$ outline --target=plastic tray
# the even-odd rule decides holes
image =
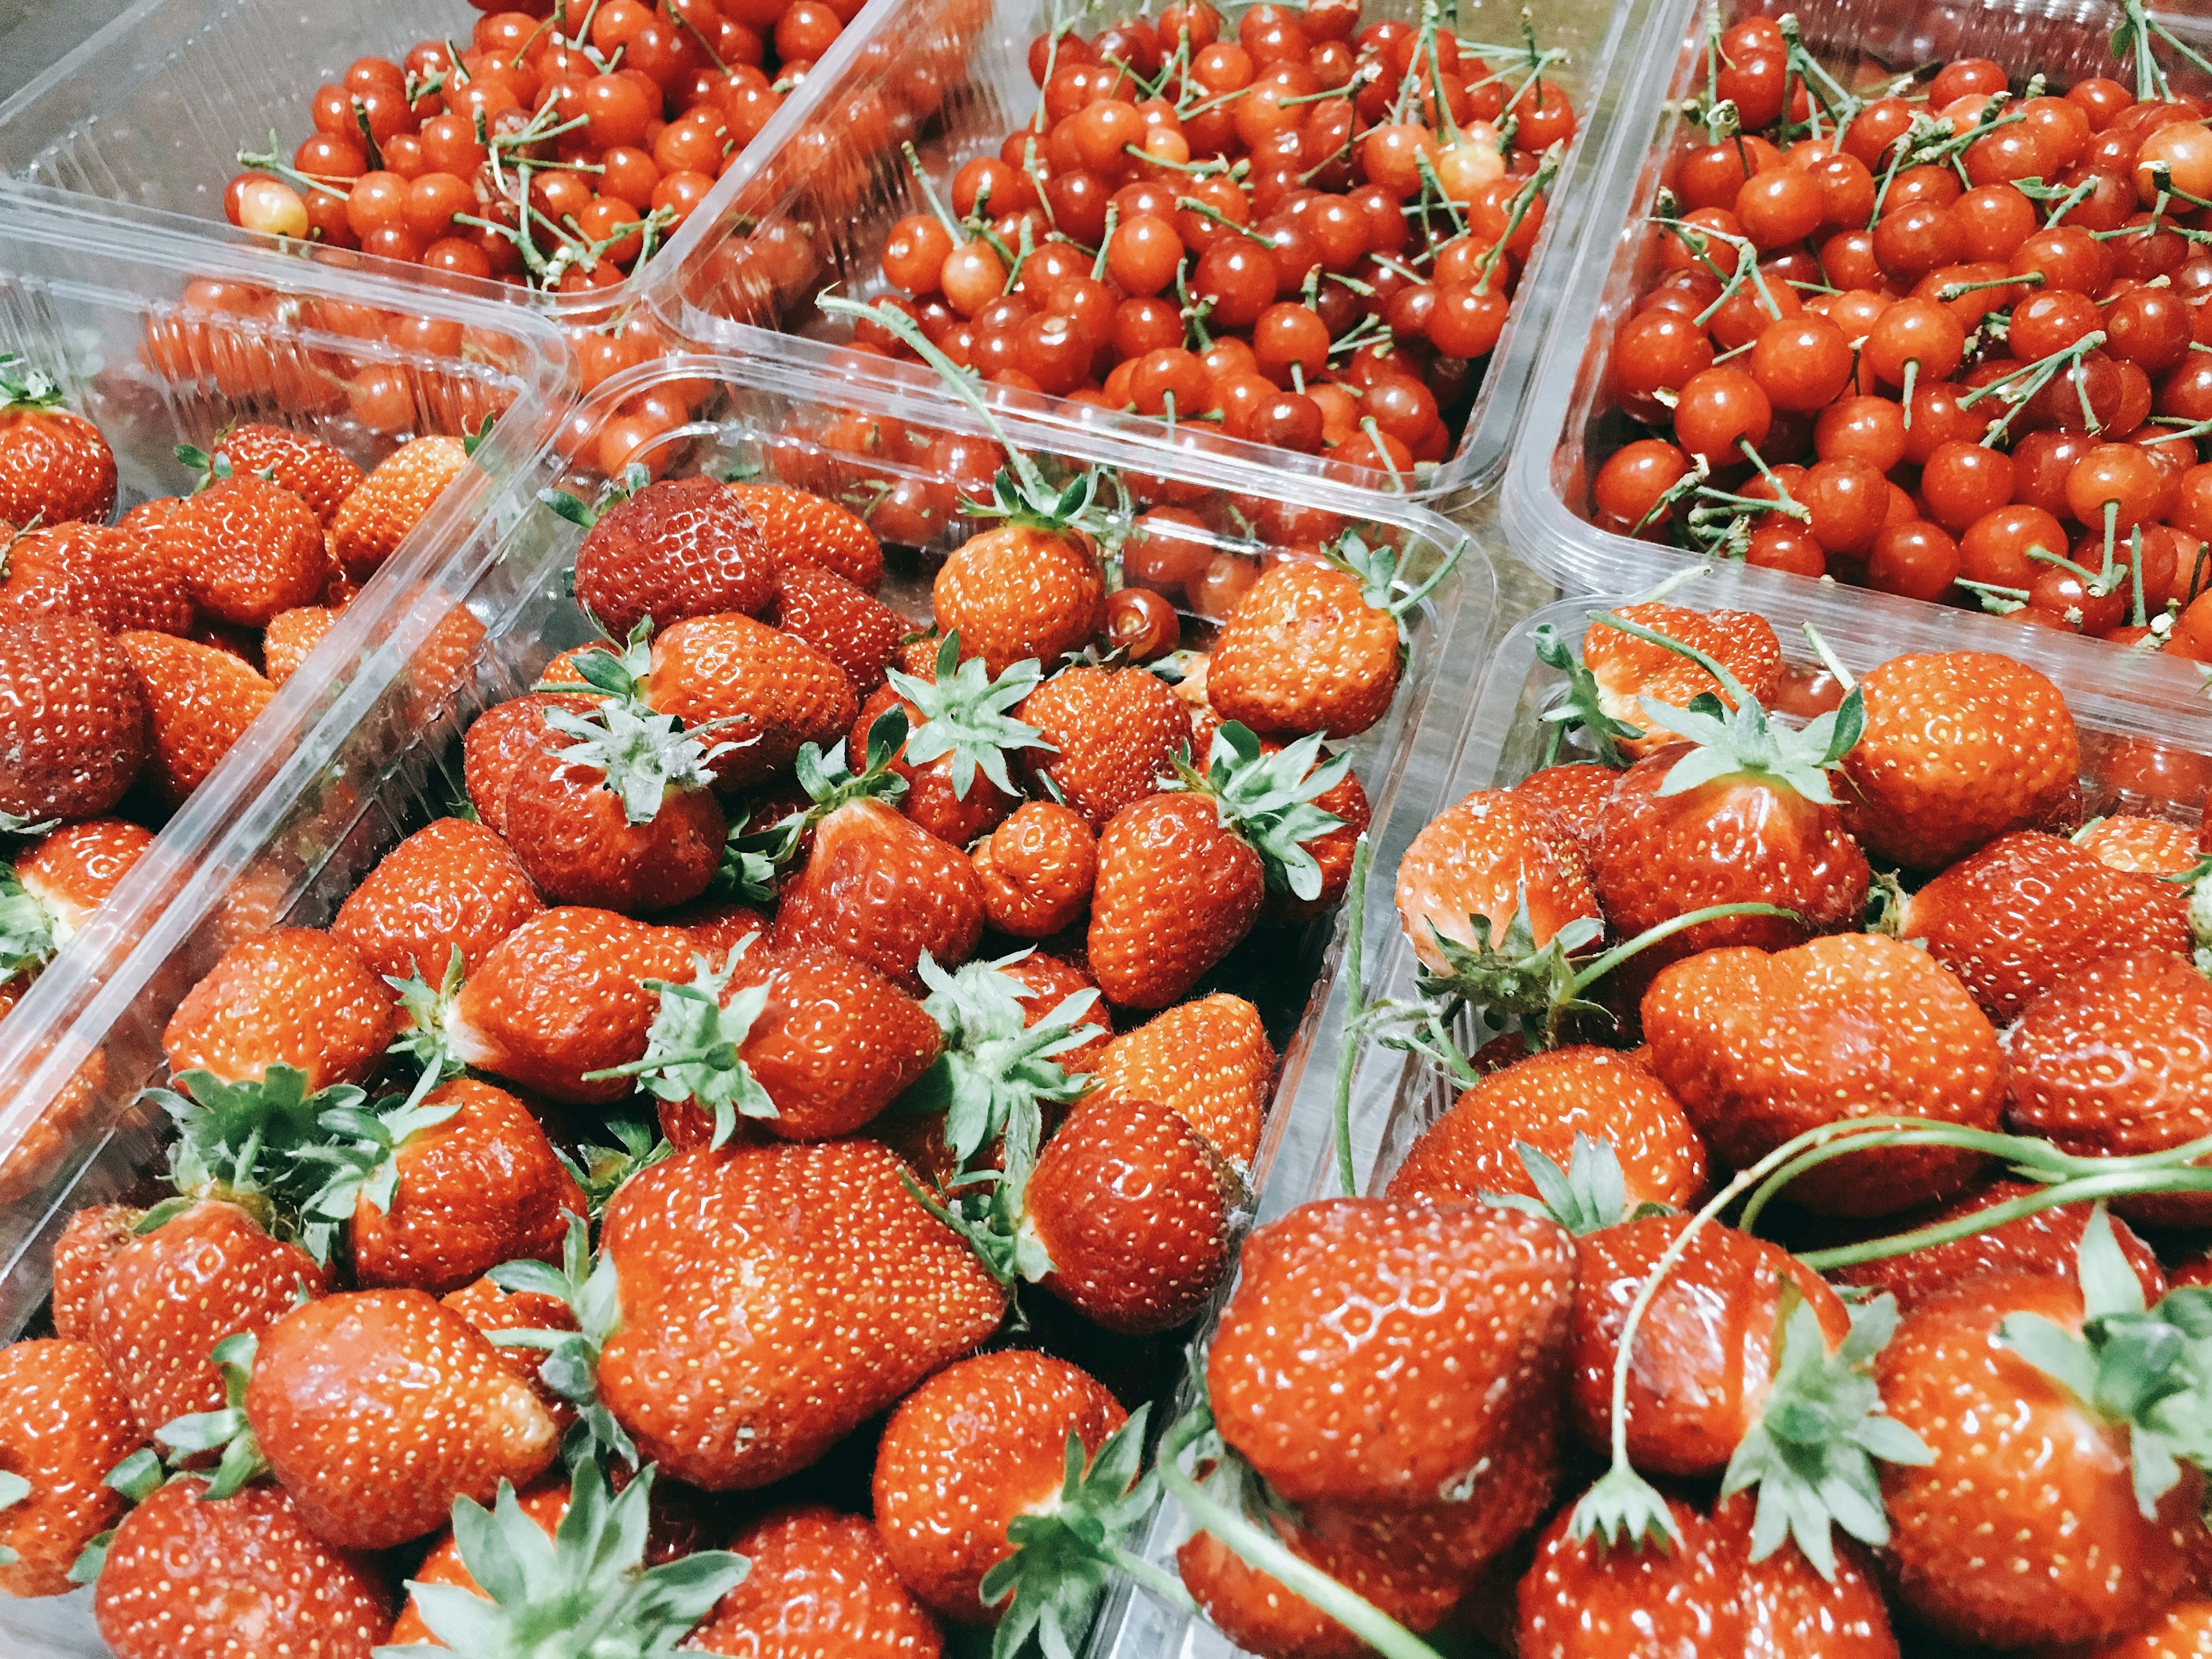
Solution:
[[[1644,223],[1684,127],[1679,106],[1702,76],[1705,0],[1659,0],[1636,47],[1620,52],[1606,100],[1614,110],[1595,185],[1583,206],[1589,225],[1560,295],[1531,386],[1524,422],[1501,494],[1502,527],[1511,547],[1570,592],[1638,589],[1683,567],[1690,554],[1600,530],[1584,518],[1595,465],[1620,445],[1630,428],[1605,393],[1611,348],[1617,327],[1647,288],[1654,269]],[[2106,46],[2119,11],[2104,0],[2018,0],[2009,4],[1883,5],[1880,0],[1818,0],[1796,9],[1808,45],[1829,64],[1901,70],[1961,55],[1989,56],[2019,78],[2042,71],[2054,88],[2116,67]],[[1876,614],[1902,618],[1940,609],[1966,621],[1966,612],[1856,589],[1856,599]],[[1779,0],[1724,0],[1723,21],[1792,9]],[[2178,34],[2202,46],[2203,22],[2160,14]],[[2112,647],[2081,639],[2075,662],[2108,661]]]
[[[820,137],[804,135],[732,199],[723,216],[739,234],[692,240],[671,292],[656,295],[668,322],[687,338],[736,353],[763,349],[745,325],[838,338],[812,303],[825,287],[865,300],[889,293],[878,259],[891,222],[925,206],[898,143],[913,137],[933,180],[941,183],[960,162],[988,152],[1034,114],[1040,96],[1026,69],[1029,43],[1065,10],[1048,1],[913,0],[898,19],[884,79],[872,82],[876,59],[848,61],[841,85],[819,105]],[[1598,0],[1562,0],[1536,10],[1540,43],[1571,52],[1556,77],[1571,94],[1581,118],[1572,153],[1552,191],[1542,231],[1455,453],[1406,494],[1437,504],[1490,489],[1502,473],[1546,319],[1580,234],[1607,112],[1597,99],[1620,40],[1640,26],[1637,6]],[[1025,414],[1054,425],[1097,427],[1139,445],[1173,441],[1161,422],[1031,393],[1019,402]],[[1207,434],[1213,453],[1299,478],[1327,478],[1373,489],[1376,475],[1239,440]],[[1521,27],[1517,8],[1467,0],[1457,9],[1458,28],[1468,36],[1511,41]],[[918,125],[881,121],[878,86],[904,111],[919,106],[901,88],[942,88],[942,110]],[[926,368],[905,363],[872,370],[882,384],[928,390],[935,379]],[[1415,18],[1419,0],[1376,0],[1365,16]],[[1086,12],[1091,28],[1139,6]]]
[[[20,1332],[46,1296],[50,1242],[71,1209],[126,1190],[161,1168],[158,1115],[137,1101],[140,1089],[160,1074],[161,1025],[191,983],[236,937],[281,922],[321,925],[382,854],[458,797],[459,730],[483,706],[526,690],[546,660],[589,634],[562,582],[581,532],[534,500],[567,471],[556,444],[479,501],[453,553],[407,605],[356,639],[362,661],[310,729],[288,737],[188,862],[170,860],[166,880],[141,882],[106,922],[106,971],[87,990],[67,1050],[40,1060],[25,1092],[51,1099],[83,1051],[101,1050],[106,1074],[94,1111],[75,1135],[71,1158],[37,1199],[0,1215],[0,1334]],[[809,480],[850,459],[824,454],[803,434],[830,414],[975,428],[941,407],[824,383],[772,361],[672,356],[611,381],[564,433],[585,435],[624,398],[680,380],[701,390],[696,421],[666,439],[672,471]],[[1486,553],[1470,546],[1458,571],[1413,617],[1413,662],[1390,715],[1352,745],[1379,825],[1425,821],[1443,771],[1436,757],[1416,762],[1416,733],[1431,704],[1449,707],[1441,726],[1455,730],[1492,611],[1495,584]],[[1309,928],[1293,952],[1275,947],[1254,988],[1285,1055],[1282,1084],[1255,1168],[1264,1207],[1278,1167],[1299,1171],[1314,1136],[1304,1079],[1316,1063],[1339,951],[1334,921]],[[1015,428],[1026,447],[1076,462],[1136,460],[1212,523],[1231,523],[1230,504],[1267,489],[1265,478],[1158,453],[1134,459],[1109,441]],[[1372,498],[1322,489],[1300,492],[1301,502],[1335,509],[1402,541],[1415,579],[1461,538],[1452,526],[1416,507],[1377,508]],[[486,631],[456,695],[427,698],[408,665],[461,607]],[[930,557],[894,556],[884,597],[912,615],[927,614]],[[80,1595],[63,1613],[0,1600],[0,1638],[31,1639],[23,1619],[61,1620],[82,1644],[88,1615]],[[100,1652],[95,1645],[31,1647],[31,1652]],[[1250,545],[1232,531],[1215,538],[1224,549]],[[1170,1352],[1160,1370],[1179,1375]]]

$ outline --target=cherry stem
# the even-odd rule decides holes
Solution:
[[[902,153],[928,208],[953,238],[957,246],[967,239],[964,228],[938,193],[911,140],[902,143]]]

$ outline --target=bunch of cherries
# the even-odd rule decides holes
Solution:
[[[1577,119],[1566,94],[1546,76],[1561,52],[1462,42],[1429,7],[1418,21],[1361,21],[1358,0],[1251,7],[1231,27],[1205,0],[1173,0],[1155,20],[1131,16],[1087,39],[1069,28],[1036,38],[1028,64],[1042,94],[1037,113],[992,152],[961,161],[941,191],[908,151],[928,209],[896,222],[880,255],[883,276],[928,339],[956,363],[997,383],[1176,422],[1210,422],[1230,435],[1404,476],[1449,455],[1544,218],[1545,196]],[[887,331],[860,325],[860,348],[911,356]]]
[[[1807,52],[1791,19],[1746,18],[1715,37],[1707,91],[1654,216],[1644,296],[1611,341],[1609,392],[1620,410],[1656,434],[1620,443],[1591,479],[1591,516],[1608,530],[2211,661],[2212,474],[2197,446],[2212,422],[2212,133],[2203,103],[2172,94],[2154,46],[2202,61],[2135,5],[2129,8],[2136,89],[2100,76],[2055,96],[2036,82],[2015,91],[1995,62],[1969,58],[1856,94]]]

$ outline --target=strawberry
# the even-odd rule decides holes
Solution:
[[[148,700],[134,668],[128,635],[114,639],[96,623],[63,614],[0,618],[0,825],[20,831],[30,821],[91,818],[109,811],[119,802],[150,754]]]
[[[546,715],[555,712],[580,717],[592,712],[601,700],[599,694],[535,692],[493,705],[475,719],[467,728],[463,743],[464,781],[471,803],[482,823],[504,836],[503,805],[507,782],[524,758],[543,750],[547,741]]]
[[[1079,1030],[1092,1033],[1089,1040],[1055,1056],[1068,1074],[1092,1073],[1101,1062],[1114,1035],[1109,1014],[1095,995],[1098,988],[1085,969],[1072,959],[1031,948],[990,964],[1017,986],[1016,994],[1028,1024],[1033,1028],[1052,1015],[1069,998],[1087,991],[1095,994],[1081,1009]]]
[[[330,932],[352,944],[373,972],[394,979],[435,980],[442,975],[454,950],[461,952],[464,975],[473,975],[503,938],[546,908],[517,858],[497,834],[483,823],[446,817],[410,835],[383,857],[341,905]]]
[[[121,1494],[104,1483],[106,1473],[143,1443],[143,1433],[131,1401],[109,1373],[98,1351],[81,1340],[51,1340],[18,1342],[0,1349],[0,1593],[21,1597],[62,1595],[74,1589],[69,1571],[95,1535],[112,1527],[125,1506]]]
[[[13,352],[0,352],[0,520],[25,526],[35,520],[55,525],[75,520],[104,524],[113,511],[117,493],[117,462],[106,440],[91,421],[61,408],[61,391],[53,378]]]
[[[263,1083],[273,1068],[289,1067],[303,1074],[308,1093],[365,1079],[380,1061],[395,1032],[394,1000],[349,941],[335,934],[308,928],[284,927],[244,941],[229,951],[185,994],[164,1030],[162,1041],[172,1073],[195,1092],[198,1073],[220,1084]]]
[[[1090,1461],[1127,1417],[1101,1383],[1066,1361],[1022,1350],[1007,1350],[960,1361],[923,1382],[892,1414],[878,1449],[872,1486],[876,1523],[893,1568],[924,1604],[965,1625],[995,1622],[996,1615],[980,1593],[987,1576],[1014,1552],[1008,1531],[1056,1504],[1072,1456]]]
[[[2140,949],[2108,955],[2063,977],[2028,1008],[2009,1034],[2012,1120],[2023,1132],[2045,1138],[2063,1151],[2081,1157],[2122,1157],[2163,1150],[2198,1139],[2212,1115],[2212,985],[2184,957]],[[2116,1199],[2114,1206],[2130,1218],[2147,1224],[2199,1227],[2212,1220],[2212,1194],[2176,1193]]]
[[[268,477],[306,501],[320,522],[327,526],[343,501],[363,480],[362,470],[335,446],[312,434],[261,422],[234,424],[217,434],[213,454],[180,446],[177,459],[202,474],[198,489],[235,477]]]
[[[1991,1019],[2008,1023],[2063,978],[2116,951],[2139,946],[2186,957],[2191,949],[2187,890],[2176,884],[2113,869],[2063,837],[2021,830],[2000,837],[1948,868],[1910,898],[1893,929],[1900,937],[1923,942],[1929,954],[1956,975]]]
[[[1625,1198],[1627,1211],[1648,1203],[1685,1209],[1702,1197],[1708,1182],[1706,1153],[1674,1097],[1650,1071],[1612,1050],[1581,1046],[1538,1053],[1491,1073],[1461,1095],[1451,1109],[1422,1132],[1390,1180],[1387,1195],[1403,1201],[1467,1202],[1491,1192],[1545,1197],[1519,1150],[1525,1146],[1540,1153],[1558,1169],[1568,1168],[1578,1140],[1587,1136],[1613,1147],[1626,1182]]]
[[[1285,559],[1264,572],[1244,593],[1215,638],[1208,672],[1206,696],[1222,719],[1239,721],[1265,737],[1289,738],[1322,731],[1342,739],[1371,728],[1389,708],[1409,641],[1404,618],[1449,574],[1459,555],[1455,550],[1419,586],[1395,594],[1400,555],[1386,544],[1370,550],[1356,533],[1348,532],[1321,558]]]
[[[2201,857],[2197,847],[2197,833],[2194,827],[2165,819],[2118,815],[2094,818],[2072,837],[2075,844],[2112,869],[2153,877],[2179,875],[2192,870]]]
[[[1422,963],[1441,973],[1451,965],[1437,937],[1473,948],[1505,940],[1520,911],[1527,911],[1532,946],[1541,948],[1571,927],[1595,936],[1599,908],[1582,852],[1559,819],[1546,809],[1510,791],[1488,790],[1472,793],[1434,818],[1414,836],[1398,866],[1396,901],[1402,928]]]
[[[193,625],[196,607],[183,574],[161,553],[153,538],[128,529],[73,521],[21,531],[0,546],[0,567],[6,574],[0,584],[0,608],[9,613],[36,614],[58,611],[85,618],[112,632],[143,629],[182,635]]]
[[[117,518],[116,527],[128,531],[144,538],[150,538],[174,512],[182,506],[185,497],[172,495],[150,498],[133,505]]]
[[[2037,671],[2001,655],[1962,652],[1897,656],[1870,671],[1860,684],[1866,720],[1864,734],[1843,763],[1853,788],[1846,793],[1846,824],[1871,856],[1917,869],[1940,870],[2012,830],[2072,830],[2080,818],[2080,757],[2074,719],[2057,688]]]
[[[731,1540],[731,1550],[751,1564],[744,1580],[726,1592],[684,1645],[719,1654],[754,1654],[757,1659],[939,1659],[944,1641],[936,1620],[899,1580],[878,1529],[866,1519],[838,1513],[819,1504],[801,1503],[777,1508],[747,1524]]]
[[[124,1389],[149,1434],[185,1415],[220,1409],[225,1402],[223,1379],[208,1356],[217,1343],[232,1335],[260,1334],[289,1311],[301,1294],[319,1295],[325,1287],[325,1271],[303,1249],[270,1237],[236,1204],[204,1200],[172,1214],[169,1204],[148,1212],[136,1226],[137,1237],[110,1258],[88,1311],[86,1335]]]
[[[1243,1248],[1240,1281],[1222,1313],[1205,1375],[1220,1436],[1292,1504],[1332,1499],[1364,1505],[1437,1503],[1510,1443],[1511,1418],[1522,1401],[1560,1386],[1575,1275],[1572,1238],[1549,1221],[1504,1210],[1401,1205],[1382,1200],[1343,1199],[1308,1203],[1252,1233]],[[1367,1310],[1357,1326],[1340,1322],[1347,1304]]]
[[[2106,1643],[2094,1650],[2092,1659],[2196,1659],[2212,1651],[2212,1599],[2193,1596],[2168,1607],[2141,1632]]]
[[[35,1200],[50,1203],[55,1195],[54,1181],[64,1170],[74,1172],[84,1166],[92,1146],[95,1116],[110,1103],[102,1091],[107,1078],[106,1053],[80,1035],[57,1035],[40,1038],[24,1064],[37,1065],[58,1047],[82,1056],[35,1113],[22,1123],[21,1133],[0,1159],[0,1206],[21,1206]],[[0,1016],[14,1005],[24,982],[21,976],[0,985]]]
[[[1025,659],[1050,664],[1086,646],[1104,623],[1105,585],[1094,543],[1079,526],[1086,518],[1097,481],[1090,472],[1056,495],[1038,478],[1027,489],[1001,471],[990,514],[1005,521],[952,549],[939,568],[933,587],[933,614],[939,633],[960,635],[963,655],[980,657],[994,678]]]
[[[1607,767],[1586,761],[1546,766],[1514,785],[1512,793],[1551,811],[1588,855],[1595,852],[1600,817],[1621,775]]]
[[[266,677],[272,686],[280,686],[296,671],[337,623],[338,612],[320,605],[303,605],[283,611],[270,619],[263,635],[263,657]]]
[[[125,819],[104,817],[68,825],[48,833],[9,866],[0,863],[0,970],[13,972],[43,963],[79,932],[152,843],[152,833]]]
[[[610,635],[622,640],[647,619],[663,631],[681,620],[727,612],[754,614],[764,610],[777,591],[776,565],[749,512],[726,487],[709,477],[655,481],[597,512],[575,556],[575,598]]]
[[[424,435],[410,440],[380,462],[345,498],[331,520],[331,544],[347,574],[356,580],[365,580],[390,556],[447,486],[469,465],[470,441],[445,435]]]
[[[291,490],[257,477],[221,480],[191,498],[167,519],[159,532],[159,551],[183,574],[197,605],[220,620],[246,627],[262,628],[281,611],[312,603],[322,594],[327,568],[323,528],[312,507]]]
[[[657,714],[675,716],[689,728],[715,722],[718,739],[732,744],[711,769],[719,786],[727,788],[763,781],[793,763],[804,744],[828,744],[845,735],[858,711],[853,686],[835,663],[793,637],[742,615],[717,615],[680,622],[653,641],[650,669],[638,679],[644,699]]]
[[[900,646],[911,626],[900,614],[840,574],[815,566],[798,563],[782,568],[772,621],[779,629],[798,639],[839,665],[859,695],[867,696],[882,685],[886,670],[897,662]]]
[[[813,566],[833,574],[872,595],[881,585],[884,568],[880,544],[866,522],[834,501],[783,484],[738,483],[726,487],[751,516],[778,570],[787,572],[799,566]]]
[[[1093,1087],[1105,1098],[1158,1104],[1176,1112],[1234,1168],[1248,1171],[1258,1152],[1262,1122],[1274,1085],[1278,1057],[1255,1006],[1234,994],[1218,993],[1169,1008],[1142,1026],[1113,1037],[1091,1068]]]
[[[150,751],[146,764],[147,779],[158,799],[165,805],[178,806],[201,784],[274,696],[274,688],[251,666],[218,648],[158,633],[131,630],[116,640],[135,672],[149,715]]]
[[[1027,759],[1039,781],[1098,831],[1121,810],[1153,793],[1179,754],[1193,744],[1189,708],[1159,678],[1142,668],[1104,668],[1079,664],[1063,668],[1030,695],[1014,711],[1014,717],[1037,730],[1043,740]]]
[[[161,1486],[125,1516],[107,1549],[95,1593],[94,1610],[100,1635],[118,1659],[169,1659],[185,1652],[222,1659],[288,1652],[329,1659],[368,1659],[392,1629],[394,1603],[379,1565],[351,1551],[333,1547],[309,1528],[298,1505],[279,1487],[255,1484],[224,1498],[210,1498],[209,1483],[192,1477]]]
[[[461,988],[444,1018],[446,1041],[453,1057],[555,1099],[584,1104],[610,1104],[629,1091],[626,1081],[616,1076],[593,1080],[587,1074],[634,1061],[644,1054],[657,1003],[643,981],[688,979],[692,963],[689,939],[676,929],[652,927],[607,911],[561,906],[532,919],[506,935]]]
[[[1643,707],[1644,697],[1674,708],[1687,708],[1700,694],[1717,696],[1726,708],[1735,708],[1739,687],[1763,704],[1771,703],[1780,688],[1784,665],[1778,641],[1769,622],[1754,613],[1723,610],[1709,613],[1655,601],[1626,605],[1606,615],[1690,647],[1725,668],[1737,684],[1732,688],[1711,672],[1710,664],[1594,617],[1583,641],[1583,659],[1595,697],[1594,714],[1630,727],[1628,733],[1613,733],[1623,755],[1638,757],[1675,740],[1677,735]]]
[[[1086,820],[1072,808],[1053,801],[1025,801],[1001,824],[972,847],[969,856],[982,890],[986,921],[992,929],[1020,939],[1042,939],[1073,926],[1088,904],[1097,872],[1097,841]]]
[[[957,635],[945,637],[930,677],[918,677],[892,671],[886,684],[862,704],[848,739],[848,753],[865,754],[876,720],[896,708],[908,721],[908,738],[888,763],[906,785],[898,807],[909,818],[941,840],[963,848],[989,831],[1015,810],[1019,799],[1006,757],[1036,741],[1038,732],[1005,712],[1036,686],[1039,671],[1035,661],[1020,662],[994,679],[977,659],[959,663]]]
[[[521,750],[510,770],[498,809],[502,833],[534,885],[550,902],[633,914],[683,904],[704,891],[720,866],[728,823],[712,792],[709,766],[727,745],[707,744],[685,734],[678,720],[612,696],[586,714],[548,708],[540,747]]]
[[[1640,1011],[1654,1070],[1673,1091],[1708,1145],[1728,1164],[1745,1168],[1802,1132],[1850,1117],[1899,1114],[1995,1130],[2002,1110],[2007,1066],[1994,1031],[1960,982],[1923,952],[1877,934],[1829,937],[1772,956],[1746,947],[1709,951],[1665,969],[1644,996]],[[1896,1147],[1856,1152],[1826,1164],[1790,1188],[1791,1200],[1825,1214],[1878,1216],[1954,1194],[1978,1168],[1978,1154],[1949,1149]]]
[[[442,1525],[456,1498],[489,1498],[502,1481],[529,1482],[551,1464],[559,1437],[556,1426],[530,1387],[509,1372],[496,1350],[466,1319],[419,1290],[380,1290],[336,1294],[303,1305],[262,1334],[244,1398],[244,1417],[268,1465],[317,1534],[344,1547],[380,1550],[424,1534]]]
[[[2073,1281],[2081,1239],[2094,1206],[2084,1202],[2049,1206],[1959,1239],[1829,1270],[1829,1277],[1838,1282],[1886,1291],[1908,1313],[1927,1300],[1977,1277],[2002,1273],[2037,1273]],[[2044,1191],[2037,1182],[1996,1181],[1923,1213],[1886,1224],[1884,1231],[1900,1234],[1960,1219]],[[2155,1303],[2165,1296],[2169,1282],[2154,1253],[2124,1222],[2111,1222],[2115,1238],[2142,1284],[2147,1302]],[[2185,1282],[2178,1271],[2172,1284]]]
[[[111,1258],[136,1237],[133,1229],[144,1212],[121,1204],[103,1204],[74,1211],[53,1247],[50,1317],[58,1337],[78,1340],[88,1335],[91,1302]]]
[[[1310,901],[1322,891],[1322,871],[1304,844],[1336,830],[1340,821],[1310,804],[1340,781],[1350,767],[1348,753],[1316,765],[1320,738],[1304,738],[1274,755],[1262,755],[1257,738],[1232,721],[1216,734],[1205,775],[1183,765],[1179,789],[1150,796],[1119,811],[1103,832],[1086,945],[1089,963],[1109,1001],[1123,1007],[1158,1009],[1178,1000],[1250,930],[1271,888]]]
[[[735,901],[704,898],[653,918],[657,925],[680,929],[691,939],[695,951],[704,952],[716,968],[721,967],[730,954],[769,931],[769,919],[752,906]]]
[[[504,1364],[521,1380],[537,1384],[548,1352],[539,1348],[498,1344],[494,1333],[511,1330],[574,1331],[578,1327],[575,1316],[563,1299],[528,1290],[508,1293],[488,1275],[442,1297],[441,1302],[495,1341]],[[560,1421],[567,1415],[565,1402],[541,1386],[540,1397]]]
[[[864,1140],[681,1153],[634,1176],[613,1198],[604,1222],[603,1250],[619,1274],[623,1326],[606,1343],[599,1364],[599,1392],[646,1456],[707,1490],[753,1489],[811,1463],[846,1433],[993,1333],[1006,1308],[1003,1290],[964,1243],[911,1196],[894,1153]]]

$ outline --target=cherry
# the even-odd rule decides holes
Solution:
[[[1853,457],[1820,461],[1808,470],[1793,493],[1811,515],[1806,527],[1822,550],[1830,554],[1858,555],[1868,550],[1884,525],[1889,505],[1887,481],[1870,463]]]
[[[1906,440],[1903,408],[1893,400],[1871,396],[1842,398],[1820,412],[1814,424],[1814,447],[1821,459],[1856,459],[1867,461],[1886,474],[1904,459]]]
[[[1690,459],[1679,447],[1662,440],[1648,439],[1632,441],[1607,459],[1593,483],[1593,501],[1601,520],[1614,528],[1626,531],[1645,520],[1666,491],[1692,470]]]
[[[1960,572],[1960,556],[1957,544],[1942,528],[1923,520],[1885,527],[1876,537],[1867,565],[1867,583],[1878,590],[1916,599],[1932,600],[1944,597]]]
[[[1802,413],[1815,413],[1843,394],[1851,378],[1854,353],[1843,329],[1827,317],[1810,313],[1775,321],[1761,331],[1751,351],[1750,371],[1776,409]],[[1685,323],[1672,325],[1705,345],[1703,367],[1711,365],[1711,345]],[[1656,322],[1670,315],[1663,313],[1632,319],[1633,323]],[[1680,349],[1681,362],[1693,355],[1686,346]],[[1656,421],[1661,416],[1646,415],[1640,417]],[[1616,361],[1623,347],[1616,346]]]
[[[1742,459],[1738,445],[1747,442],[1754,449],[1766,441],[1773,411],[1765,393],[1750,375],[1731,367],[1715,367],[1693,376],[1681,389],[1675,411],[1675,440],[1686,453],[1716,464],[1730,465]]]
[[[2010,457],[1999,450],[1954,439],[1937,445],[1923,468],[1921,494],[1928,518],[1955,535],[1961,534],[1979,520],[2007,505],[2011,500],[2014,467]]]

